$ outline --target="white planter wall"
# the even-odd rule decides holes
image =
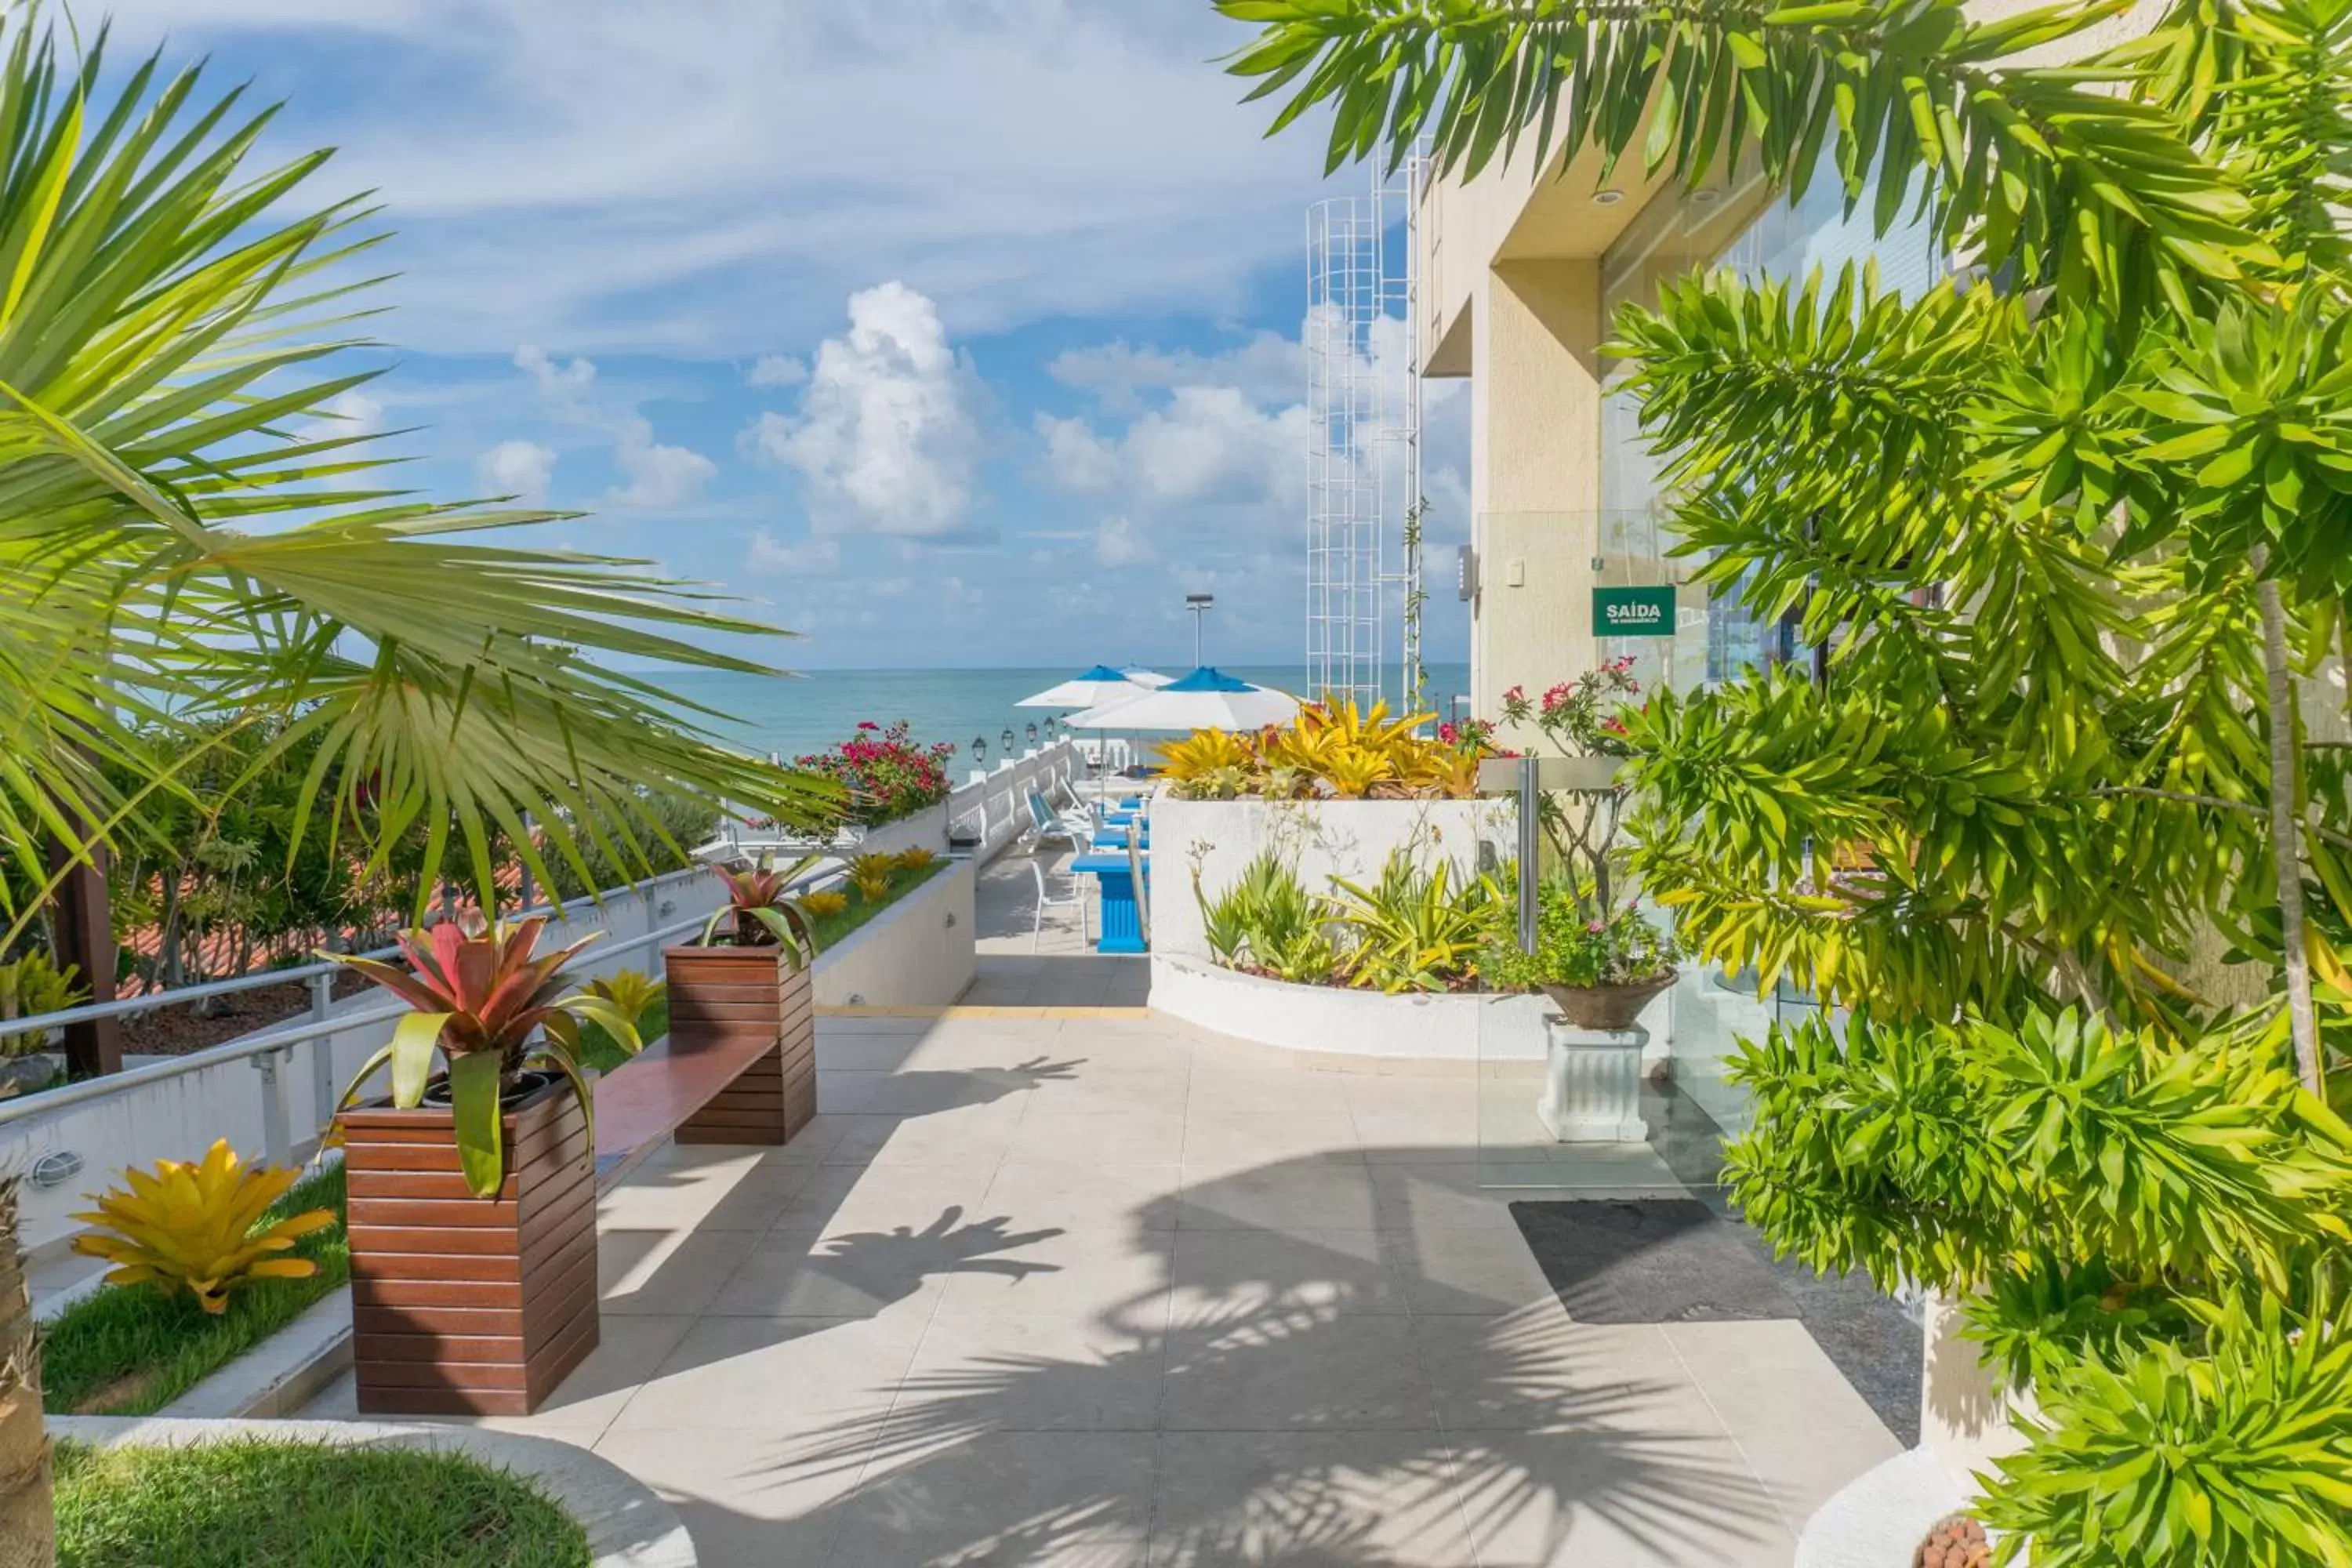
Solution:
[[[1267,847],[1278,847],[1310,892],[1324,892],[1333,875],[1367,883],[1376,879],[1392,849],[1412,845],[1423,860],[1452,860],[1457,875],[1477,868],[1480,837],[1508,847],[1513,837],[1514,805],[1504,800],[1363,801],[1188,801],[1162,793],[1149,802],[1153,853],[1152,943],[1155,952],[1207,961],[1211,957],[1192,882],[1196,866],[1202,889],[1213,898],[1234,885],[1248,863]]]
[[[975,771],[967,783],[955,788],[945,806],[950,832],[979,830],[982,842],[969,851],[985,862],[1033,828],[1025,796],[1033,788],[1052,801],[1057,787],[1085,774],[1085,763],[1075,743],[1067,741],[1001,761],[993,769]]]
[[[115,1184],[125,1166],[166,1158],[194,1158],[219,1137],[250,1158],[265,1152],[264,1096],[268,1082],[255,1058],[230,1060],[0,1127],[0,1168],[26,1170],[45,1154],[70,1151],[83,1159],[82,1171],[58,1186],[41,1188],[27,1181],[20,1190],[22,1243],[29,1249],[58,1241],[83,1228],[68,1215],[87,1205],[83,1195]],[[719,878],[705,869],[674,874],[607,895],[603,908],[583,900],[547,929],[541,946],[560,945],[593,930],[613,934],[582,952],[570,971],[583,981],[629,967],[660,973],[658,952],[646,947],[607,956],[610,944],[706,913],[726,901]],[[283,1089],[291,1135],[298,1147],[312,1142],[325,1124],[325,1111],[371,1055],[390,1040],[393,1020],[357,1024],[271,1058]],[[373,989],[335,1004],[335,1015],[378,1011],[388,999]]]
[[[813,982],[816,1005],[931,1006],[951,1005],[971,983],[976,972],[975,860],[959,860],[817,957]]]
[[[1396,1060],[1441,1061],[1468,1065],[1501,1061],[1541,1062],[1545,1058],[1544,1016],[1549,1005],[1541,995],[1435,994],[1386,995],[1377,992],[1282,983],[1219,967],[1207,960],[1156,950],[1152,957],[1151,1009],[1219,1034],[1301,1052]]]

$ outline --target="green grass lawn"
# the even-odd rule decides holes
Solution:
[[[206,1315],[185,1291],[168,1297],[151,1286],[107,1287],[68,1308],[45,1331],[42,1353],[44,1405],[50,1413],[134,1415],[152,1413],[336,1289],[349,1279],[349,1252],[342,1224],[345,1183],[339,1164],[299,1182],[265,1216],[265,1223],[321,1206],[335,1210],[339,1223],[297,1239],[294,1255],[314,1259],[319,1272],[308,1279],[259,1279],[236,1292],[221,1316]]]
[[[585,1532],[529,1483],[457,1455],[240,1440],[185,1448],[121,1447],[104,1450],[60,1441],[56,1449],[56,1510],[60,1568],[586,1568],[590,1559]]]

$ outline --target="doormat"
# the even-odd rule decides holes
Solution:
[[[1636,1324],[1780,1319],[1798,1321],[1897,1438],[1908,1447],[1917,1442],[1924,1342],[1921,1329],[1897,1303],[1877,1292],[1865,1277],[1822,1278],[1800,1264],[1774,1259],[1750,1228],[1695,1198],[1514,1202],[1510,1211],[1540,1268],[1570,1318],[1591,1323]]]
[[[1800,1318],[1797,1303],[1744,1237],[1742,1226],[1725,1221],[1695,1198],[1512,1203],[1511,1211],[1539,1265],[1572,1320],[1597,1324],[1640,1324]]]

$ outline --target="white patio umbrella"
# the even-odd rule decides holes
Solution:
[[[1238,679],[1204,666],[1157,689],[1072,714],[1063,721],[1071,728],[1162,732],[1204,730],[1245,731],[1289,721],[1297,713],[1301,701],[1288,693]]]
[[[1121,672],[1129,680],[1145,687],[1156,689],[1171,685],[1176,678],[1168,676],[1145,667],[1134,666],[1122,666]]]
[[[1155,676],[1150,680],[1138,680],[1120,669],[1099,664],[1075,677],[1016,702],[1021,707],[1082,709],[1093,708],[1146,693],[1156,683],[1164,683],[1164,679]]]

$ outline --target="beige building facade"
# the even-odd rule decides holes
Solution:
[[[1540,168],[1526,153],[1470,180],[1441,175],[1427,183],[1417,231],[1423,374],[1471,382],[1471,559],[1463,578],[1471,607],[1471,698],[1476,715],[1496,717],[1503,692],[1517,685],[1532,695],[1606,658],[1631,655],[1644,680],[1695,687],[1789,652],[1779,633],[1686,583],[1690,563],[1676,558],[1656,463],[1639,437],[1635,403],[1623,388],[1631,368],[1602,352],[1620,306],[1654,300],[1661,284],[1705,266],[1791,278],[1872,257],[1887,286],[1913,292],[1944,275],[1946,260],[1916,229],[1874,236],[1865,216],[1848,221],[1835,178],[1819,179],[1800,204],[1785,202],[1750,169],[1718,174],[1698,190],[1643,178],[1637,149],[1604,182],[1590,153],[1572,165],[1556,150]],[[1594,587],[1677,585],[1675,624],[1671,637],[1609,638],[1595,631]],[[2105,20],[2076,47],[2105,47],[2147,29],[2160,6],[2146,0],[2127,15]],[[1998,15],[2022,8],[2026,0],[1989,0],[1971,10]]]

